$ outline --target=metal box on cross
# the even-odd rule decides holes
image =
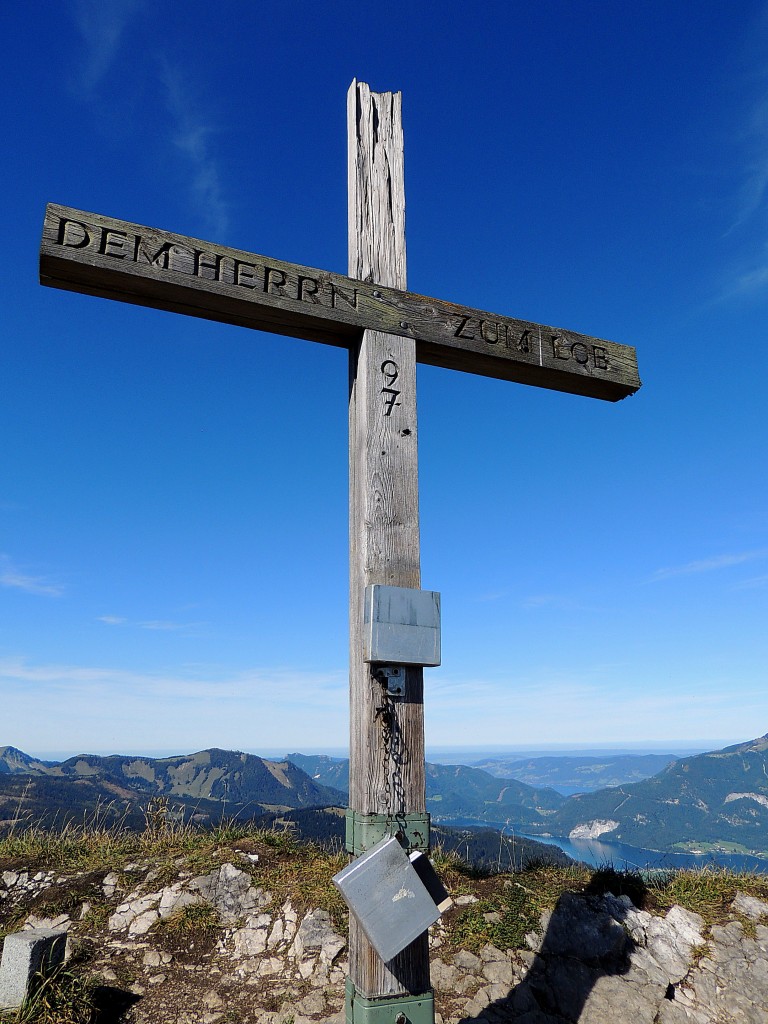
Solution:
[[[366,588],[364,611],[364,660],[369,663],[431,667],[439,666],[441,661],[440,593],[404,587],[374,584]]]

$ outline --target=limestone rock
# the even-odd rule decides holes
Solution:
[[[732,909],[738,913],[742,914],[753,921],[758,921],[763,917],[768,918],[768,902],[738,892],[732,904]]]
[[[465,950],[461,950],[454,956],[454,964],[462,969],[476,974],[480,973],[482,966],[482,961],[474,954]]]
[[[345,940],[335,932],[331,924],[330,916],[327,911],[318,909],[309,912],[301,922],[290,950],[290,955],[300,960],[309,955],[319,955],[320,962],[330,965],[346,944]]]
[[[162,890],[157,908],[160,918],[165,919],[179,912],[186,906],[195,905],[204,902],[202,894],[185,891],[183,887],[183,883],[179,882]]]
[[[268,932],[273,919],[267,914],[262,914],[247,917],[244,925],[233,933],[233,939],[235,955],[242,957],[251,957],[263,953],[267,947]]]
[[[271,894],[253,885],[251,876],[230,863],[226,863],[208,875],[194,878],[187,884],[190,890],[199,892],[206,901],[213,905],[223,925],[234,925],[249,914],[266,907],[271,901]]]
[[[737,919],[706,933],[701,917],[676,906],[661,918],[635,908],[627,897],[564,893],[553,912],[542,915],[542,933],[535,952],[518,951],[513,958],[489,946],[477,957],[465,951],[434,963],[433,982],[439,995],[447,990],[454,996],[460,994],[472,972],[480,966],[480,987],[466,992],[462,1015],[446,1019],[446,1024],[504,1024],[616,1024],[619,1020],[640,1024],[761,1024],[768,1022],[768,926],[756,924],[754,939]],[[761,921],[764,903],[736,899],[733,912]],[[694,963],[694,950],[708,946],[711,954]]]
[[[703,918],[675,905],[667,914],[665,918],[651,918],[646,929],[646,939],[649,952],[668,974],[670,983],[677,983],[687,974],[690,966],[690,957],[693,947],[703,945],[705,940],[701,930],[703,926]]]
[[[487,981],[493,985],[500,984],[510,988],[514,982],[515,976],[515,972],[512,963],[507,959],[503,960],[491,961],[483,964],[482,971],[482,975]]]
[[[119,884],[119,876],[114,872],[109,872],[104,878],[102,882],[102,888],[104,895],[107,899],[111,899],[114,895]]]

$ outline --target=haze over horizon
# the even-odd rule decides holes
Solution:
[[[40,287],[36,262],[45,203],[52,201],[343,274],[346,270],[346,92],[353,77],[403,94],[409,290],[636,346],[643,388],[617,405],[426,366],[418,368],[422,586],[442,592],[443,665],[424,674],[427,748],[590,748],[700,746],[702,737],[724,736],[703,750],[755,738],[768,730],[768,425],[763,388],[768,281],[768,3],[747,0],[733,9],[711,0],[696,4],[597,4],[390,4],[386,11],[345,0],[326,6],[295,0],[279,13],[260,5],[152,4],[145,0],[66,0],[47,6],[8,4],[4,19],[5,217],[4,331],[0,345],[0,680],[4,741],[27,751],[339,750],[347,745],[347,361],[341,349]]]
[[[536,757],[581,757],[655,753],[668,753],[680,758],[738,744],[739,740],[710,740],[697,743],[684,742],[668,743],[652,742],[621,746],[594,747],[587,744],[568,746],[561,744],[540,747],[483,745],[426,747],[426,761],[436,763],[451,763],[468,764],[485,759],[520,756],[521,759]],[[42,750],[25,750],[24,753],[41,760],[63,761],[80,754],[92,754],[101,756],[120,755],[153,758],[173,757],[198,752],[179,748],[133,748],[124,750],[90,749],[48,751]],[[242,752],[254,754],[265,759],[281,760],[291,753],[320,754],[335,758],[349,758],[348,747],[310,747],[293,749],[265,747],[243,749]],[[17,744],[6,744],[18,748]]]

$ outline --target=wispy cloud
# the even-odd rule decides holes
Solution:
[[[84,53],[78,69],[78,86],[84,94],[91,94],[109,71],[116,59],[128,24],[139,12],[144,5],[144,0],[77,0],[73,10],[75,21],[84,43]]]
[[[554,595],[546,594],[535,594],[527,596],[522,602],[522,606],[529,609],[549,607],[558,602],[558,598]]]
[[[475,601],[483,603],[489,602],[493,602],[507,598],[510,592],[507,588],[503,590],[490,591],[479,593],[475,596]]]
[[[742,272],[737,272],[733,279],[722,293],[721,298],[726,299],[749,296],[762,292],[768,285],[768,256],[765,263]]]
[[[276,703],[313,704],[313,697],[323,704],[330,693],[344,692],[347,682],[346,672],[338,671],[316,672],[285,669],[251,669],[238,672],[210,669],[200,674],[142,672],[105,666],[47,663],[34,664],[24,658],[0,658],[0,680],[33,686],[61,688],[70,693],[80,695],[110,690],[114,687],[137,698],[223,699],[238,700],[244,697],[263,701],[263,693],[269,693]]]
[[[66,735],[66,749],[129,751],[153,749],[195,750],[213,746],[249,750],[346,745],[347,736],[347,674],[343,668],[321,672],[274,668],[254,668],[235,672],[208,665],[162,672],[132,670],[121,667],[33,661],[20,657],[0,659],[0,691],[3,695],[3,727],[7,742],[33,751],[60,750]],[[733,701],[734,679],[695,672],[671,686],[669,679],[649,677],[633,687],[617,685],[620,673],[593,666],[581,671],[553,673],[537,669],[518,677],[450,676],[438,670],[429,685],[428,741],[431,745],[595,744],[607,745],[711,736],[714,722],[720,736],[751,738],[764,707],[765,682],[759,678],[740,688],[738,701]],[[46,706],[46,715],[29,715],[32,706]]]
[[[217,131],[203,111],[201,99],[196,94],[189,79],[178,66],[172,66],[165,58],[160,61],[161,78],[165,91],[166,105],[173,122],[172,136],[174,144],[191,170],[189,177],[193,199],[201,216],[211,231],[216,235],[224,234],[230,225],[229,205],[224,197],[219,165],[214,153],[211,139]]]
[[[568,611],[580,611],[595,610],[584,604],[566,595],[550,594],[532,594],[525,598],[521,603],[523,608],[528,609],[554,609]]]
[[[554,608],[565,610],[585,610],[585,606],[571,598],[562,595],[547,593],[531,594],[521,599],[515,598],[515,602],[525,609]],[[509,588],[482,592],[475,595],[474,601],[478,603],[490,603],[504,600],[508,601],[512,600],[512,591]]]
[[[743,688],[738,702],[734,702],[731,680],[698,677],[694,680],[676,680],[673,685],[650,678],[638,686],[621,687],[621,672],[588,671],[567,674],[536,671],[517,678],[512,675],[504,684],[479,677],[463,679],[441,675],[430,682],[429,744],[458,744],[456,722],[461,721],[461,736],[490,745],[590,743],[604,745],[635,743],[650,738],[660,740],[713,736],[713,722],[719,736],[750,738],[765,704],[763,681]]]
[[[768,575],[761,575],[743,581],[735,585],[733,589],[735,590],[754,589],[760,589],[768,587]]]
[[[3,695],[3,731],[8,741],[27,749],[60,750],[65,736],[67,749],[168,749],[191,750],[217,746],[233,749],[283,748],[287,751],[324,742],[337,746],[346,743],[347,681],[345,670],[321,672],[256,668],[237,672],[208,666],[205,670],[140,671],[106,665],[91,666],[67,663],[38,663],[22,658],[0,658],[0,691]],[[46,715],[30,716],[31,706],[45,706]]]
[[[153,92],[162,95],[171,126],[162,125],[162,138],[169,138],[184,167],[183,177],[197,212],[206,229],[216,236],[226,233],[230,220],[230,208],[225,198],[220,167],[212,140],[219,130],[205,104],[203,91],[195,88],[192,71],[162,53],[155,59],[144,57],[140,73],[127,65],[126,37],[133,21],[143,12],[152,10],[145,0],[76,0],[72,14],[83,43],[82,54],[77,62],[76,89],[84,98],[93,99],[113,72],[122,76],[139,74]]]
[[[733,232],[756,215],[765,204],[768,190],[768,99],[763,98],[755,107],[747,135],[752,139],[753,156],[746,169],[745,178],[742,186],[739,205],[735,219],[727,233]]]
[[[768,557],[768,548],[753,551],[731,554],[726,554],[689,562],[680,566],[657,569],[649,578],[649,582],[656,582],[679,576],[697,574],[720,570],[762,559]]]
[[[13,589],[17,589],[28,593],[42,596],[55,597],[61,596],[64,592],[64,586],[45,577],[31,575],[21,571],[14,566],[8,556],[3,554],[0,558],[0,586]]]
[[[765,45],[768,38],[768,5],[764,5],[753,21],[747,34],[742,67],[747,70],[740,83],[740,94],[747,97],[747,105],[741,117],[736,118],[729,147],[732,157],[729,166],[735,166],[738,177],[730,222],[723,235],[739,238],[742,252],[737,264],[731,267],[716,301],[743,298],[764,292],[768,286],[768,252],[763,243],[768,216],[768,68],[765,61]],[[753,241],[757,229],[757,242]]]
[[[126,617],[109,614],[98,616],[98,620],[106,625],[116,627],[128,627],[152,631],[173,632],[181,632],[189,635],[207,624],[202,622],[178,622],[170,620],[153,619],[149,620],[131,620]]]

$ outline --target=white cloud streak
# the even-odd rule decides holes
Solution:
[[[219,165],[214,155],[211,140],[216,131],[207,121],[201,110],[201,102],[194,92],[188,78],[179,67],[172,66],[167,60],[161,59],[161,81],[165,89],[166,104],[173,122],[173,141],[190,170],[191,194],[200,215],[211,232],[217,236],[226,233],[229,225],[229,206],[224,197]]]
[[[153,619],[149,620],[131,620],[122,616],[108,614],[99,616],[96,620],[109,626],[118,627],[122,626],[152,631],[169,632],[179,632],[190,634],[207,625],[203,622],[178,622],[170,620]]]
[[[134,698],[201,700],[238,700],[270,693],[276,701],[298,706],[324,703],[328,694],[346,686],[346,674],[338,672],[304,672],[285,669],[255,669],[234,673],[197,677],[191,674],[142,672],[108,667],[56,664],[32,664],[22,658],[0,659],[0,678],[6,686],[17,685],[27,692],[40,688],[65,691],[70,695],[84,696],[108,693],[115,689]]]
[[[760,238],[765,238],[765,225],[768,212],[768,94],[766,69],[763,55],[768,29],[768,7],[764,7],[755,24],[751,37],[753,45],[760,48],[760,52],[750,62],[754,70],[749,79],[741,84],[746,90],[756,83],[758,91],[743,122],[737,144],[742,151],[743,171],[733,222],[725,232],[725,236],[749,230],[755,223],[761,231]],[[762,293],[768,286],[768,256],[764,246],[762,252],[756,251],[742,261],[742,267],[732,271],[719,299],[725,300]]]
[[[759,589],[765,588],[768,584],[768,575],[761,575],[743,581],[733,587],[734,590]]]
[[[171,121],[170,131],[166,131],[184,167],[182,176],[187,183],[191,199],[202,222],[216,236],[226,234],[230,221],[229,205],[225,199],[219,163],[215,156],[212,140],[218,129],[212,125],[210,117],[204,113],[200,90],[194,89],[191,75],[180,65],[172,63],[165,55],[160,55],[155,62],[143,67],[141,73],[146,80],[159,77],[166,108]],[[84,98],[93,99],[109,73],[125,60],[122,50],[126,34],[131,23],[147,6],[144,0],[77,0],[74,7],[74,19],[83,42],[83,52],[78,64],[76,88]],[[130,73],[137,74],[135,66]]]
[[[101,666],[33,662],[24,658],[0,658],[0,690],[3,694],[3,742],[35,750],[78,749],[82,750],[195,749],[218,746],[230,749],[246,749],[326,745],[345,746],[347,727],[347,672],[304,672],[287,669],[255,669],[235,673],[210,669],[204,671],[144,672]],[[33,708],[45,707],[45,714],[34,713]]]
[[[512,677],[505,683],[480,679],[469,681],[443,679],[427,687],[431,702],[425,710],[428,745],[459,745],[474,742],[494,746],[570,744],[617,745],[647,741],[669,742],[715,735],[751,739],[765,708],[764,685],[746,687],[735,704],[728,680],[698,678],[694,681],[648,681],[647,685],[624,687],[619,684],[621,672],[609,676],[597,671],[592,678],[586,675]]]
[[[768,548],[753,551],[715,556],[706,559],[696,560],[680,566],[662,568],[655,571],[649,578],[649,582],[657,582],[680,576],[698,574],[725,569],[762,559],[768,556]]]
[[[84,54],[79,66],[79,87],[84,94],[89,95],[93,93],[115,62],[128,24],[139,12],[143,6],[143,0],[77,0],[73,11],[76,24],[84,43]]]
[[[30,575],[22,572],[13,566],[7,555],[0,555],[0,586],[7,588],[20,590],[30,594],[49,597],[60,597],[64,592],[63,585],[52,581],[46,577]]]

